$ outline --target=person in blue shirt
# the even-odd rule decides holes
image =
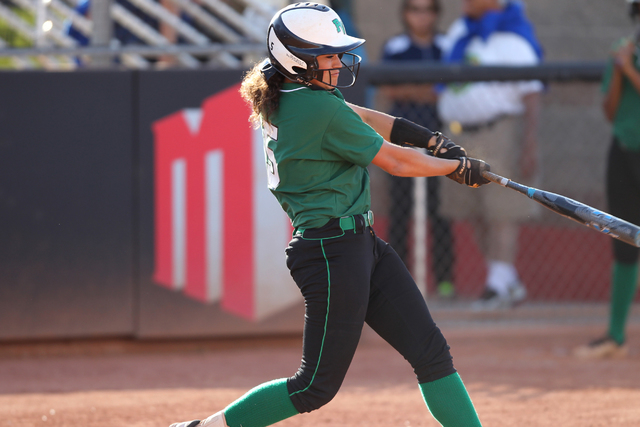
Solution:
[[[439,0],[403,0],[401,7],[401,14],[405,32],[389,39],[383,47],[382,61],[440,61],[442,54],[439,44],[441,36],[437,33],[437,25],[441,7]],[[439,297],[450,298],[455,295],[452,277],[454,256],[450,222],[439,214],[440,184],[439,177],[429,177],[427,181],[427,210],[433,238],[432,261]],[[430,129],[440,129],[442,125],[437,112],[436,105],[437,95],[432,84],[404,84],[383,87],[383,93],[393,100],[390,115],[404,117]],[[390,181],[390,218],[389,241],[406,264],[409,262],[407,242],[408,228],[411,219],[413,204],[413,179],[391,176]]]
[[[448,83],[438,94],[438,113],[452,135],[473,155],[488,159],[495,170],[525,185],[537,187],[541,178],[541,169],[539,163],[538,133],[541,96],[545,86],[538,80],[486,81]],[[540,216],[540,206],[512,192],[499,191],[500,186],[490,187],[485,191],[471,194],[463,190],[455,193],[447,183],[443,182],[441,211],[448,219],[472,223],[475,241],[483,255],[486,268],[483,291],[472,305],[473,311],[489,311],[510,309],[525,302],[528,292],[516,266],[518,256],[520,227]],[[544,54],[533,24],[527,15],[525,5],[519,0],[465,0],[462,4],[462,16],[452,23],[443,39],[443,62],[468,66],[534,66],[542,63]],[[460,239],[461,244],[472,243],[467,239]]]
[[[122,45],[131,44],[145,44],[136,35],[129,30],[118,23],[114,21],[114,36]],[[145,23],[155,29],[159,27],[158,21],[146,14],[136,7],[130,2],[126,0],[115,0],[113,1],[123,7]],[[90,37],[82,32],[72,25],[71,20],[65,21],[65,33],[78,42],[78,45],[85,46],[90,44]],[[90,0],[79,0],[74,11],[83,16],[90,16],[91,6]]]

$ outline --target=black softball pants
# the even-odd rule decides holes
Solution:
[[[622,148],[614,136],[609,152],[607,168],[607,196],[609,208],[611,214],[634,224],[640,224],[640,152],[627,151]],[[614,258],[617,262],[628,264],[635,264],[638,260],[640,249],[624,242],[612,238]]]
[[[424,300],[403,262],[389,245],[377,237],[371,227],[365,227],[363,217],[356,214],[354,230],[342,230],[339,219],[334,219],[322,228],[305,230],[303,235],[295,235],[286,250],[288,267],[305,300],[305,319],[302,362],[298,372],[288,380],[287,385],[292,403],[299,412],[310,412],[329,402],[338,392],[355,352],[365,322],[403,356],[413,368],[419,383],[431,382],[455,373],[448,345],[432,318]]]

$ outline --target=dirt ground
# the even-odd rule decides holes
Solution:
[[[291,375],[299,364],[301,341],[298,337],[172,342],[136,342],[113,340],[39,344],[0,344],[0,426],[139,427],[166,427],[172,422],[204,417],[220,409],[250,388],[264,381]],[[640,426],[640,329],[636,324],[629,332],[631,355],[624,360],[577,361],[570,354],[570,349],[602,332],[592,326],[540,326],[528,328],[443,328],[452,349],[455,365],[466,383],[484,426]],[[404,427],[437,426],[423,402],[410,367],[399,355],[370,331],[366,332],[340,393],[329,405],[315,412],[294,417],[277,424],[282,427],[333,426],[391,426]]]

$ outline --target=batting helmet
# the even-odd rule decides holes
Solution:
[[[361,58],[357,55],[348,52],[362,45],[366,40],[347,35],[342,21],[334,10],[324,5],[315,3],[297,3],[281,10],[274,16],[269,26],[267,38],[267,46],[271,65],[279,72],[289,79],[309,85],[312,79],[322,80],[323,72],[328,70],[320,70],[318,66],[317,57],[323,55],[340,55],[342,66],[339,70],[348,70],[347,74],[341,72],[338,82],[334,87],[349,87],[355,83],[359,69]],[[348,79],[343,80],[348,73]]]

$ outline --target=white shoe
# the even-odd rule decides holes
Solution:
[[[514,307],[522,303],[527,297],[527,291],[525,287],[521,281],[517,281],[510,284],[508,288],[511,307]]]
[[[197,420],[190,421],[177,423],[172,424],[170,427],[228,427],[223,413],[224,412],[220,411],[201,421]]]
[[[506,295],[500,295],[494,290],[486,286],[482,294],[479,299],[472,303],[471,308],[475,311],[492,311],[512,308],[523,302],[527,296],[527,290],[521,282],[517,281],[510,284]]]

